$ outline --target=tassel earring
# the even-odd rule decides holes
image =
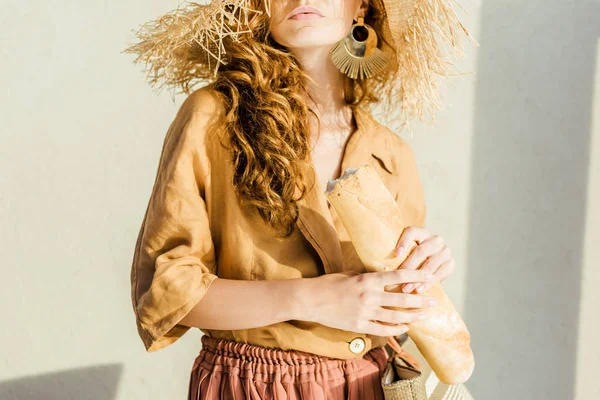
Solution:
[[[330,55],[333,63],[340,71],[353,79],[362,79],[369,78],[383,71],[389,62],[389,57],[377,47],[377,35],[374,29],[369,25],[364,23],[364,17],[358,17],[358,22],[352,25],[349,34],[335,44],[330,51]]]

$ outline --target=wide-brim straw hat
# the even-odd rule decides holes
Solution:
[[[384,29],[388,29],[396,52],[397,69],[393,81],[379,88],[388,102],[384,104],[383,120],[399,122],[403,128],[413,117],[423,121],[429,115],[431,123],[435,122],[435,111],[442,108],[440,97],[440,78],[462,74],[454,72],[455,60],[464,56],[464,49],[460,42],[460,35],[464,34],[475,46],[479,45],[459,19],[452,4],[453,0],[383,0],[386,23]],[[248,26],[248,19],[252,13],[264,12],[251,8],[249,0],[213,0],[206,4],[187,2],[157,19],[146,23],[133,33],[140,41],[129,46],[124,52],[138,54],[134,63],[145,63],[147,70],[147,79],[151,86],[181,88],[184,93],[189,93],[198,86],[210,83],[216,76],[219,65],[227,63],[227,56],[223,40],[228,37],[235,42],[241,39],[242,35],[252,33]],[[263,0],[264,9],[269,14],[271,0]]]

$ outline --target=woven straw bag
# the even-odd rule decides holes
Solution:
[[[387,342],[394,353],[389,357],[387,365],[381,380],[385,400],[474,400],[464,384],[448,385],[441,383],[432,372],[426,380],[421,371],[421,367],[419,361],[415,358],[402,347],[394,337],[388,337]]]
[[[403,349],[393,336],[387,338],[388,345],[393,349],[393,354],[389,357],[387,365],[381,380],[384,396],[386,400],[428,400],[425,386],[425,382],[421,372],[419,362]]]

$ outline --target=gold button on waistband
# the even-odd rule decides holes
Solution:
[[[352,340],[349,345],[350,351],[357,354],[363,351],[365,347],[365,343],[363,339],[359,337],[357,337]]]

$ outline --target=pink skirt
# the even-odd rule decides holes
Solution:
[[[373,348],[361,358],[348,360],[332,358],[294,350],[273,349],[239,342],[218,339],[202,335],[202,348],[193,365],[189,381],[188,400],[271,400],[294,400],[299,399],[322,400],[361,400],[384,399],[381,383],[381,378],[387,364],[388,354],[384,347]]]

